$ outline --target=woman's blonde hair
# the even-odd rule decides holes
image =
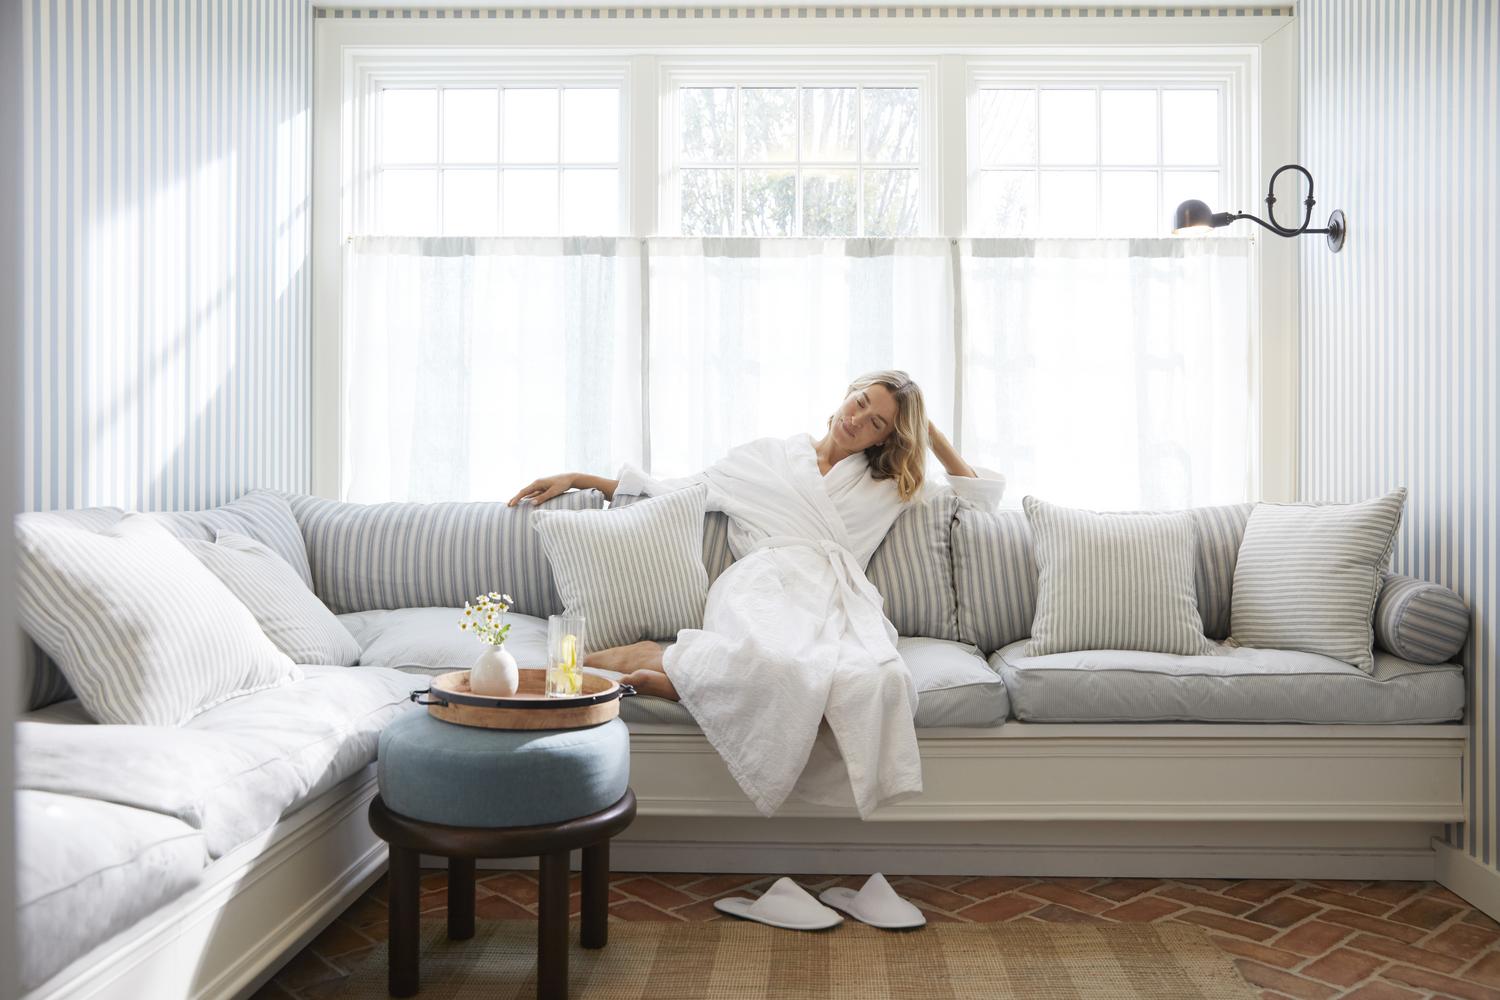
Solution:
[[[895,399],[897,411],[892,430],[883,443],[864,450],[873,479],[895,479],[901,501],[908,501],[919,493],[923,485],[928,440],[925,404],[920,388],[907,372],[899,370],[882,370],[862,374],[850,383],[846,396],[877,384],[885,387]],[[827,424],[831,427],[833,419],[831,415]]]

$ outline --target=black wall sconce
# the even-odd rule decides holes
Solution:
[[[1271,177],[1265,201],[1269,222],[1247,213],[1213,212],[1205,202],[1196,199],[1185,201],[1178,206],[1174,213],[1173,234],[1192,228],[1218,228],[1240,219],[1248,219],[1283,237],[1291,237],[1306,234],[1326,234],[1328,247],[1337,254],[1344,245],[1347,229],[1344,213],[1336,209],[1329,218],[1327,228],[1317,229],[1309,228],[1315,201],[1313,195],[1313,179],[1307,170],[1296,164],[1288,164],[1279,168]],[[1274,189],[1277,178],[1288,169],[1300,172],[1307,180],[1306,212],[1301,228],[1289,229],[1277,223],[1274,216]]]

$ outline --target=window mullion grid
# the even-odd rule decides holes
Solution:
[[[1156,146],[1157,205],[1158,219],[1165,206],[1164,133],[1165,129],[1164,112],[1164,91],[1163,87],[1156,87],[1156,96],[1157,139]]]
[[[735,131],[734,172],[734,200],[733,205],[734,217],[730,222],[729,231],[731,235],[744,236],[743,225],[742,192],[743,178],[743,106],[741,85],[736,83],[734,87]]]
[[[803,179],[802,121],[803,101],[802,84],[794,85],[796,107],[794,116],[796,132],[794,144],[795,160],[793,167],[794,181],[794,216],[792,230],[792,236],[805,236],[803,225]]]
[[[555,153],[554,173],[556,197],[554,205],[554,232],[560,236],[563,232],[562,222],[563,212],[562,166],[563,160],[561,147],[563,142],[563,87],[556,87],[557,102],[557,146]]]
[[[437,104],[436,140],[435,157],[436,183],[435,187],[436,197],[436,215],[437,229],[444,235],[448,235],[443,211],[444,197],[444,172],[442,168],[444,157],[444,106],[446,99],[446,88],[439,86],[436,88]]]
[[[1093,234],[1096,238],[1101,235],[1101,225],[1103,194],[1102,187],[1103,166],[1102,147],[1102,101],[1103,87],[1101,83],[1094,86],[1095,96],[1095,118],[1094,139],[1096,150],[1094,170],[1096,193],[1094,208],[1094,230]]]
[[[867,207],[865,203],[866,184],[865,179],[865,139],[864,134],[865,86],[859,83],[856,88],[856,160],[856,233],[861,237],[867,236]]]
[[[497,232],[502,236],[506,234],[508,221],[505,214],[504,195],[506,179],[506,171],[504,167],[507,157],[504,134],[506,93],[508,88],[502,85],[498,88],[497,97],[497,162],[496,167],[497,203],[496,222]]]

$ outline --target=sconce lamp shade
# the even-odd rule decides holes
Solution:
[[[1210,207],[1203,200],[1191,199],[1181,203],[1175,210],[1172,230],[1173,234],[1177,234],[1187,229],[1198,228],[1211,228],[1214,224]]]

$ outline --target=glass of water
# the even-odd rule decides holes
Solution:
[[[579,614],[549,615],[548,624],[546,697],[570,697],[582,694],[582,666],[585,654],[585,618]]]

